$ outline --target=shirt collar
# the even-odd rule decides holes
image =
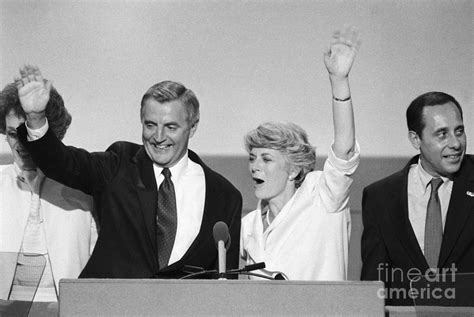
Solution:
[[[15,161],[13,164],[14,165],[14,169],[17,175],[17,178],[21,181],[28,184],[34,184],[37,177],[39,173],[39,169],[29,170],[24,170],[19,167]]]
[[[424,192],[427,190],[429,184],[434,177],[427,172],[423,167],[421,163],[421,158],[419,158],[417,166],[417,176],[420,182],[421,188]],[[446,177],[440,176],[438,177],[442,179],[443,183],[442,185],[450,181],[450,179]]]
[[[169,169],[171,173],[171,178],[173,182],[177,182],[184,173],[187,168],[189,159],[187,152],[175,165],[169,168]],[[162,172],[163,168],[154,163],[153,166],[155,173],[156,177],[160,176]]]
[[[14,161],[13,166],[14,164],[14,169],[17,175],[18,180],[28,185],[33,191],[38,192],[39,192],[40,188],[45,177],[45,176],[39,168],[37,168],[34,170],[22,170]]]
[[[21,175],[22,171],[19,166],[18,166],[16,162],[13,162],[13,167],[16,175],[19,176]]]

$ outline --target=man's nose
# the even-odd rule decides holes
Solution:
[[[154,137],[157,142],[161,142],[165,140],[166,139],[166,135],[163,129],[158,128],[155,133],[154,136]]]
[[[449,146],[454,149],[459,149],[461,146],[461,137],[456,135],[457,134],[451,134],[449,141]]]

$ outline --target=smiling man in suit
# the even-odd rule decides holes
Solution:
[[[49,98],[51,83],[43,80],[38,67],[27,66],[20,70],[21,77],[16,80],[22,106],[26,114],[26,124],[18,127],[20,139],[44,173],[49,177],[93,196],[97,205],[97,213],[100,231],[97,243],[90,259],[79,277],[89,278],[178,278],[186,275],[185,265],[197,266],[207,270],[217,269],[218,256],[213,237],[213,225],[220,220],[228,225],[232,242],[228,251],[228,266],[234,268],[238,266],[240,225],[242,198],[240,193],[231,183],[205,165],[195,153],[188,149],[188,142],[195,132],[199,121],[199,103],[193,92],[181,84],[170,81],[161,82],[149,88],[142,98],[140,113],[143,145],[126,142],[115,142],[104,152],[90,153],[84,150],[66,146],[58,140],[49,128],[45,115],[45,106]]]
[[[361,276],[361,280],[381,280],[385,282],[387,305],[413,305],[413,300],[409,293],[410,280],[420,275],[426,275],[433,271],[448,274],[474,272],[474,155],[466,155],[466,137],[461,106],[452,96],[441,92],[428,92],[416,98],[409,106],[406,112],[410,143],[421,153],[411,159],[404,169],[365,188],[362,201],[364,230],[361,245],[363,265]]]

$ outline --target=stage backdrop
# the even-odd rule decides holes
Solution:
[[[472,0],[435,1],[383,1],[379,0],[349,1],[50,1],[29,1],[1,0],[0,5],[0,86],[11,81],[21,65],[29,63],[38,65],[63,96],[73,117],[73,123],[65,139],[68,143],[91,150],[103,150],[115,140],[141,141],[139,106],[142,95],[153,84],[166,79],[181,81],[196,93],[201,103],[201,123],[190,145],[199,153],[217,155],[245,155],[242,138],[247,131],[268,120],[292,120],[305,128],[320,154],[326,154],[333,136],[330,88],[322,54],[334,30],[347,24],[359,27],[363,43],[350,77],[356,117],[357,135],[364,156],[409,156],[415,152],[407,142],[404,112],[410,101],[423,92],[434,90],[445,91],[455,96],[464,107],[470,150],[474,149],[473,64],[473,15]],[[6,144],[2,140],[0,151],[7,151]]]

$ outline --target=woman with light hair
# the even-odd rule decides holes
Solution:
[[[309,142],[306,132],[294,123],[264,123],[248,133],[245,138],[245,143],[249,156],[249,169],[254,182],[256,196],[259,200],[257,209],[244,216],[242,220],[241,241],[241,255],[246,264],[264,262],[266,267],[255,273],[270,278],[279,275],[291,280],[343,280],[347,278],[348,249],[350,230],[349,194],[352,181],[351,176],[355,171],[359,163],[359,148],[355,138],[354,118],[348,76],[360,43],[356,32],[352,28],[341,32],[335,32],[331,43],[324,55],[324,59],[331,83],[333,98],[332,102],[334,129],[334,139],[322,171],[315,171],[316,156],[314,148]]]

